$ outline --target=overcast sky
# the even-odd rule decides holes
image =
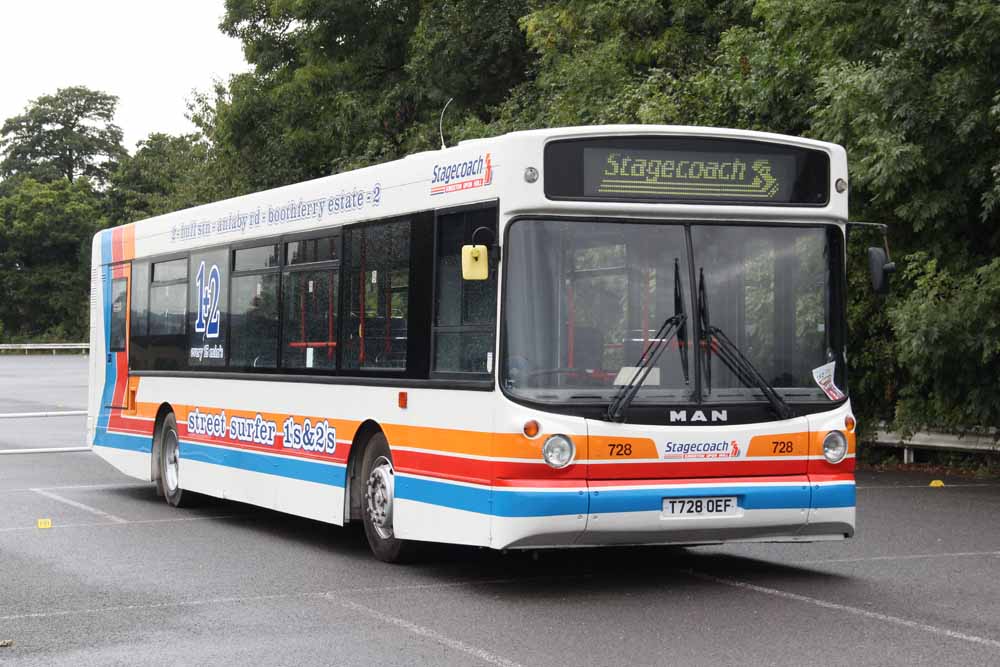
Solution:
[[[123,129],[125,148],[134,153],[135,143],[155,131],[176,134],[194,131],[194,127],[185,117],[192,90],[209,91],[215,78],[227,80],[230,74],[250,69],[243,59],[240,41],[224,36],[217,27],[224,11],[224,0],[0,0],[0,121],[21,113],[30,100],[68,86],[80,85],[116,95],[120,99],[115,122]]]

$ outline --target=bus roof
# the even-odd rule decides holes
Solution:
[[[134,247],[124,253],[123,258],[163,255],[192,249],[303,232],[307,230],[499,199],[502,221],[509,216],[544,212],[571,215],[593,215],[719,218],[757,220],[774,218],[791,221],[815,221],[818,217],[841,222],[847,219],[847,192],[838,192],[835,183],[848,180],[845,149],[835,144],[786,135],[734,129],[667,125],[602,125],[518,131],[494,137],[466,140],[445,149],[415,153],[397,160],[194,207],[132,223],[125,236],[134,239]],[[829,157],[829,199],[823,206],[769,206],[738,204],[655,203],[636,201],[556,201],[546,196],[543,156],[546,145],[554,141],[595,139],[603,137],[682,137],[700,139],[753,141],[820,151]],[[526,172],[533,169],[537,174],[536,182],[529,181]]]

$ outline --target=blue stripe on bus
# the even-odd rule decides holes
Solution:
[[[180,443],[180,457],[184,459],[294,479],[342,487],[345,485],[346,467],[342,465],[331,465],[298,458],[282,456],[271,456],[250,451],[221,447],[211,447],[183,440]]]
[[[443,481],[397,476],[395,484],[396,497],[457,509],[505,517],[529,517],[592,513],[592,514],[661,511],[663,497],[686,497],[737,496],[740,507],[746,510],[826,508],[853,507],[855,503],[855,489],[853,484],[824,485],[701,487],[674,488],[652,487],[647,489],[572,491],[518,491],[501,488],[468,487]]]
[[[612,490],[599,490],[591,492],[590,512],[594,514],[646,511],[661,511],[663,498],[688,498],[730,496],[736,496],[739,506],[745,510],[782,509],[810,508],[810,485],[804,484],[792,486],[725,486],[676,488],[654,487],[646,489]]]
[[[135,451],[150,454],[152,449],[152,436],[126,434],[111,432],[105,427],[97,427],[95,435],[94,445],[131,451]]]
[[[112,307],[111,298],[111,267],[106,265],[112,261],[112,230],[106,230],[100,235],[101,253],[101,272],[99,278],[102,282],[103,306],[103,347],[101,355],[105,361],[105,372],[104,385],[99,408],[97,425],[99,430],[108,426],[110,415],[110,410],[107,406],[112,404],[117,371],[116,364],[116,355],[110,354],[110,324]],[[107,355],[111,355],[109,362]]]
[[[856,506],[856,488],[854,483],[844,483],[842,484],[820,485],[813,486],[812,503],[812,508],[844,508]]]
[[[472,487],[441,481],[397,475],[395,479],[395,497],[484,514],[508,517],[522,517],[553,516],[586,513],[588,504],[586,493],[579,491],[550,491],[530,492],[482,487]]]

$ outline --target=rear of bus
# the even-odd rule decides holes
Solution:
[[[502,396],[497,421],[503,431],[495,460],[493,547],[826,540],[851,537],[855,525],[854,420],[846,393],[845,292],[846,157],[839,146],[788,137],[708,129],[634,128],[579,130],[565,136],[525,137],[520,154],[531,157],[513,170],[524,182],[524,201],[506,201],[498,383]]]

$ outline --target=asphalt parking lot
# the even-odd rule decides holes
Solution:
[[[945,480],[944,488],[930,488],[926,474],[862,474],[858,477],[858,536],[845,543],[507,553],[453,547],[434,548],[415,564],[393,567],[370,558],[362,533],[225,501],[211,501],[189,511],[169,508],[150,485],[125,478],[90,452],[0,455],[0,643],[0,663],[15,665],[160,664],[492,664],[499,665],[938,664],[1000,664],[1000,481]],[[85,357],[0,357],[0,413],[84,408]],[[60,419],[0,421],[0,449],[80,444],[84,423],[55,423]],[[37,528],[39,518],[51,519],[52,528]]]

